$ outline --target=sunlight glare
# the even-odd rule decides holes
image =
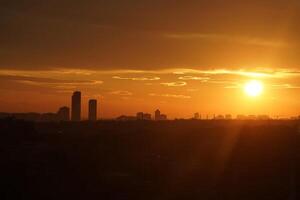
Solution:
[[[261,94],[263,90],[263,85],[260,81],[254,80],[250,80],[252,81],[247,82],[244,87],[244,91],[247,95],[251,97],[255,97],[261,95]]]

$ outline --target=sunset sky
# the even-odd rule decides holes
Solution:
[[[83,97],[83,111],[86,116],[88,98],[98,98],[100,117],[105,118],[117,117],[122,114],[133,115],[139,111],[153,113],[158,108],[171,118],[180,117],[191,118],[196,111],[205,116],[215,114],[265,114],[283,117],[300,114],[300,2],[295,0],[184,0],[180,1],[168,0],[86,0],[81,2],[62,0],[34,0],[20,1],[2,0],[0,4],[0,112],[56,112],[60,106],[70,105],[72,91],[81,90]],[[263,93],[255,98],[245,94],[244,85],[250,80],[259,80],[263,85]]]

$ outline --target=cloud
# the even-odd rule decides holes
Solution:
[[[160,80],[160,77],[127,77],[114,76],[111,78],[115,79],[124,80],[141,81],[153,81]]]
[[[51,71],[54,73],[61,74],[66,75],[64,74],[71,75],[80,75],[89,76],[94,74],[95,73],[97,72],[95,70],[91,70],[75,69],[55,69]]]
[[[77,77],[95,77],[105,75],[124,74],[124,77],[120,76],[112,76],[113,79],[127,80],[146,81],[151,81],[160,80],[161,78],[155,75],[186,75],[182,76],[181,80],[187,80],[206,79],[210,78],[209,75],[233,75],[249,77],[264,78],[276,78],[295,77],[300,76],[300,70],[287,68],[271,68],[245,69],[228,69],[213,67],[206,69],[200,69],[203,68],[208,68],[203,66],[199,69],[183,68],[168,68],[153,70],[91,70],[70,69],[56,70],[36,70],[32,71],[28,70],[6,70],[0,69],[0,75],[19,76],[26,77],[24,76],[35,77],[66,77],[66,76],[74,78],[74,74]],[[128,75],[140,75],[132,77]]]
[[[37,84],[35,85],[42,84],[53,84],[78,85],[91,85],[102,84],[103,82],[104,81],[96,80],[69,80],[57,79],[41,77],[36,77],[25,75],[27,76],[13,75],[1,75],[1,72],[0,75],[0,79],[3,80],[7,80],[21,82],[31,84]]]
[[[273,85],[270,86],[276,89],[300,89],[300,86],[288,84],[275,84]]]
[[[183,80],[198,80],[204,82],[205,82],[211,78],[207,77],[203,77],[191,76],[181,76],[183,77],[179,77],[178,79]]]
[[[132,92],[120,90],[115,91],[110,92],[108,93],[114,95],[127,96],[131,96],[134,94]]]
[[[195,92],[199,91],[199,89],[191,88],[187,89],[188,92]]]
[[[187,85],[187,83],[185,82],[167,82],[163,83],[159,83],[162,85],[170,87],[181,87]]]
[[[32,85],[43,86],[52,86],[58,88],[73,88],[77,86],[87,86],[100,85],[104,82],[102,81],[95,80],[89,81],[77,81],[79,82],[73,81],[66,81],[58,80],[58,82],[42,82],[27,80],[14,80],[17,82],[24,84]]]
[[[182,74],[180,75],[187,74],[195,74],[193,75],[199,74],[208,76],[208,75],[212,76],[217,75],[233,75],[246,77],[257,78],[283,78],[287,77],[300,76],[300,71],[298,70],[293,70],[285,68],[272,69],[268,68],[256,69],[251,70],[243,69],[222,69],[224,68],[216,69],[211,69],[201,70],[184,68],[182,69],[177,69],[176,74]]]
[[[59,91],[67,91],[75,89],[79,87],[86,87],[97,86],[103,84],[103,81],[97,80],[66,80],[41,77],[23,76],[13,75],[0,75],[0,81],[4,81],[6,83],[12,82],[30,86],[41,87],[51,89],[56,89]]]
[[[230,89],[237,89],[243,87],[240,85],[228,85],[230,86],[226,86],[223,88]]]
[[[192,97],[190,96],[178,94],[162,94],[150,93],[149,96],[165,97],[170,98],[176,98],[185,99],[189,99]]]

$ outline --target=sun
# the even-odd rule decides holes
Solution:
[[[244,87],[244,91],[248,96],[252,97],[256,97],[262,94],[263,90],[263,86],[262,82],[256,80],[252,80],[248,82],[247,82]]]

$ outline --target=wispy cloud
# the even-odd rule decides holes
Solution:
[[[275,84],[270,86],[276,89],[300,89],[300,86],[296,85],[288,84]]]
[[[95,81],[77,82],[41,82],[26,80],[16,80],[16,82],[28,85],[36,86],[40,86],[56,88],[63,89],[74,89],[81,86],[92,86],[99,85],[103,83],[102,81]]]
[[[183,80],[195,80],[203,82],[205,82],[210,79],[209,77],[205,77],[191,76],[181,76],[183,77],[179,77],[178,79]]]
[[[159,83],[162,85],[170,87],[181,87],[187,85],[187,83],[182,81],[180,82],[171,82]]]
[[[125,96],[129,96],[133,95],[133,93],[128,91],[118,90],[117,91],[113,91],[109,92],[109,94],[116,95]]]
[[[220,75],[233,75],[245,77],[260,78],[280,78],[293,77],[300,76],[300,71],[296,70],[283,69],[279,69],[273,70],[267,68],[265,69],[250,70],[240,69],[235,69],[229,70],[231,69],[208,69],[204,70],[190,69],[177,69],[176,74],[185,75],[183,74],[190,75],[190,74],[197,75],[203,75],[207,76]]]
[[[185,99],[189,99],[192,97],[190,96],[178,94],[162,94],[150,93],[149,96],[156,96],[160,97],[175,98]]]
[[[95,70],[91,70],[75,69],[55,69],[57,70],[53,70],[53,73],[61,74],[76,75],[80,75],[89,76],[95,74],[96,72]]]
[[[155,75],[161,74],[164,75],[172,74],[177,75],[187,75],[182,77],[188,78],[187,76],[199,77],[199,75],[235,75],[249,77],[274,78],[282,78],[292,76],[300,76],[300,71],[296,69],[280,68],[276,69],[264,68],[254,69],[250,70],[246,69],[226,69],[215,67],[211,69],[213,67],[208,67],[202,66],[201,69],[181,68],[171,68],[166,66],[166,69],[152,70],[82,70],[76,69],[54,70],[35,71],[25,70],[0,70],[0,75],[18,76],[27,77],[36,77],[51,78],[56,77],[63,78],[66,76],[75,78],[72,75],[76,75],[84,77],[88,76],[92,77],[96,77],[104,75],[108,75],[121,74],[125,76],[112,76],[113,79],[127,80],[146,81],[151,81],[160,80],[161,78]],[[140,76],[128,76],[131,75],[138,75]]]
[[[97,80],[67,80],[57,79],[38,77],[28,76],[8,75],[0,75],[0,80],[7,80],[16,82],[29,85],[44,86],[62,87],[63,86],[81,86],[98,85],[103,84],[103,81]]]
[[[278,73],[264,72],[257,72],[253,71],[239,70],[232,70],[218,69],[216,70],[210,70],[198,71],[198,73],[213,75],[236,75],[250,77],[262,78],[267,77],[274,77],[282,75]]]
[[[153,81],[160,80],[160,77],[127,77],[114,76],[111,78],[115,79],[124,80],[141,81]]]
[[[190,88],[186,90],[189,92],[196,92],[200,90],[195,88],[194,88]]]

